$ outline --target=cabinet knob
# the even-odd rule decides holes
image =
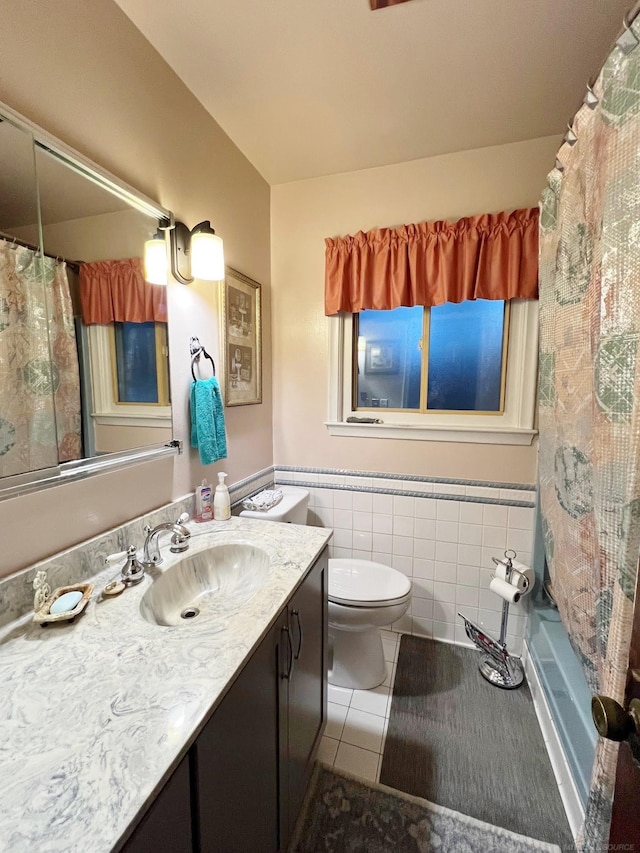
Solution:
[[[592,717],[596,728],[600,736],[617,742],[626,741],[632,734],[640,735],[640,699],[632,699],[629,705],[629,711],[625,710],[618,702],[608,697],[596,694],[592,698],[591,705]]]

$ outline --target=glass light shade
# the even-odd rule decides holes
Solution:
[[[166,286],[168,281],[168,269],[166,243],[164,237],[157,234],[153,238],[145,242],[144,247],[144,268],[145,280],[152,284],[162,285]]]
[[[192,234],[190,244],[191,266],[191,274],[194,278],[209,281],[221,281],[225,278],[223,243],[222,239],[214,233],[205,231],[197,231]]]

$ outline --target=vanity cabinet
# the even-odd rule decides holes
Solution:
[[[328,573],[326,551],[291,600],[284,615],[287,630],[292,646],[290,677],[281,679],[281,707],[287,710],[280,720],[280,744],[286,747],[286,770],[280,781],[281,809],[280,821],[282,841],[281,849],[285,851],[299,812],[313,765],[317,746],[325,725],[327,712],[328,630],[327,595]]]
[[[327,590],[328,578],[326,547],[244,667],[185,757],[122,848],[125,853],[147,853],[152,850],[169,850],[173,853],[286,853],[304,795],[327,714],[327,657],[328,633]]]
[[[153,803],[122,848],[123,853],[148,853],[155,850],[166,850],[172,853],[193,853],[192,820],[190,776],[190,758],[188,754],[178,766]]]
[[[326,720],[327,576],[327,558],[325,549],[238,677],[191,749],[195,850],[205,853],[284,853],[303,798],[318,743]]]

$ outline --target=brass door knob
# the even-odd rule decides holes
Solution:
[[[628,712],[616,701],[608,697],[596,694],[592,698],[591,705],[592,717],[596,728],[600,736],[616,741],[624,741],[634,733],[640,735],[640,700],[636,699],[631,700]]]

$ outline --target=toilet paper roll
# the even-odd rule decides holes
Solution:
[[[529,584],[525,593],[529,594],[532,590],[535,583],[535,570],[531,567],[524,564],[516,560],[512,560],[512,566],[514,570],[525,576]]]
[[[517,603],[521,597],[521,591],[515,586],[498,577],[494,577],[490,582],[489,589],[510,603]]]
[[[512,570],[509,583],[519,589],[524,595],[524,592],[529,593],[535,580],[535,574],[533,569],[513,559],[512,564]],[[495,576],[501,580],[506,581],[506,573],[507,569],[506,560],[503,560],[496,563]]]

